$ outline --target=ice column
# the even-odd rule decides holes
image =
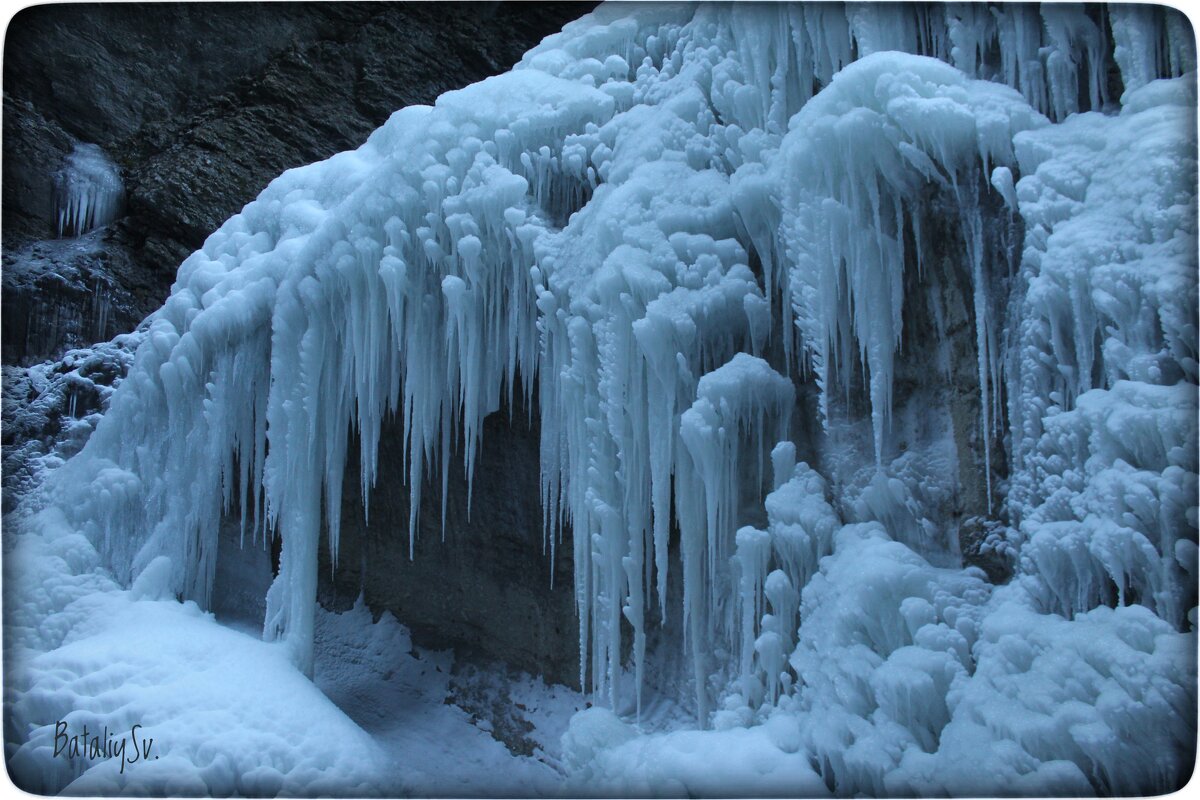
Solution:
[[[704,656],[710,643],[720,635],[733,636],[737,621],[717,618],[723,595],[738,593],[727,568],[737,540],[735,536],[741,503],[751,499],[743,492],[754,489],[760,498],[766,473],[766,443],[786,439],[794,397],[793,385],[761,359],[740,352],[731,361],[701,378],[693,406],[680,417],[680,435],[690,458],[681,458],[677,466],[677,492],[680,497],[702,498],[702,503],[680,503],[679,514],[684,581],[685,626],[692,653],[699,719],[706,724],[708,705],[706,684],[709,671]],[[744,555],[742,571],[750,581],[743,598],[752,593],[756,610],[762,606],[758,596],[767,563],[760,547],[754,556]],[[749,529],[743,536],[745,549],[766,541]],[[758,611],[749,616],[751,628]]]

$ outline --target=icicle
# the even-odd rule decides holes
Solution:
[[[757,624],[763,613],[763,585],[770,556],[770,538],[768,533],[751,527],[742,527],[736,534],[736,559],[738,567],[738,588],[741,610],[738,626],[740,630],[740,677],[743,700],[749,706],[757,706],[761,701],[761,686],[755,676],[754,663],[755,642],[758,637]]]
[[[1158,78],[1173,77],[1196,68],[1195,36],[1181,33],[1186,29],[1182,14],[1178,10],[1148,5],[1121,5],[1108,8],[1114,41],[1113,56],[1120,69],[1126,95]]]
[[[767,682],[767,694],[765,701],[770,704],[775,704],[781,693],[790,688],[790,676],[787,672],[787,657],[792,651],[795,644],[800,596],[785,573],[780,570],[774,570],[765,579],[764,590],[771,607],[771,613],[763,616],[761,623],[762,633],[753,645]]]
[[[700,722],[706,724],[703,687],[708,678],[704,663],[694,651],[726,631],[732,633],[735,625],[716,619],[718,588],[728,579],[724,577],[733,548],[743,487],[761,492],[765,442],[785,439],[795,393],[790,383],[760,359],[740,353],[724,365],[699,380],[696,402],[680,418],[680,434],[690,459],[690,466],[677,465],[676,470],[683,478],[677,489],[681,496],[703,498],[703,513],[680,513],[686,612],[693,629],[691,645],[694,656]],[[766,562],[758,565],[763,552],[760,548],[750,562],[743,562],[743,574],[760,586]],[[758,613],[750,613],[742,656],[752,649],[754,622]],[[689,579],[709,589],[701,596],[688,587]],[[759,480],[748,479],[747,468],[753,468]],[[765,426],[773,421],[773,437]],[[743,452],[743,441],[751,446],[749,452]],[[743,536],[749,548],[751,537]]]
[[[851,340],[858,341],[858,362],[867,372],[876,463],[881,464],[890,421],[892,374],[902,326],[905,220],[912,218],[914,235],[920,243],[918,216],[896,199],[918,195],[922,182],[945,173],[952,188],[958,186],[960,172],[968,183],[978,180],[975,159],[1011,161],[1011,137],[1018,129],[1046,124],[1016,97],[994,84],[968,80],[952,68],[931,60],[883,53],[862,59],[842,72],[828,89],[802,109],[792,130],[803,128],[805,134],[785,143],[782,152],[788,161],[783,231],[791,261],[791,290],[799,329],[822,392],[822,415],[827,425],[829,381],[836,373],[846,394],[855,365],[849,357]],[[1007,119],[978,124],[971,103],[1007,108]],[[981,247],[966,227],[968,258],[982,257]],[[980,364],[992,364],[987,348],[982,348]],[[984,291],[981,274],[976,270],[977,291]],[[985,318],[978,335],[988,336]],[[851,102],[852,114],[837,104]],[[936,95],[949,102],[931,101]]]
[[[78,142],[53,177],[56,227],[58,237],[70,236],[77,237],[95,228],[108,224],[118,217],[124,197],[124,191],[118,168],[98,145]]]
[[[983,471],[985,478],[987,511],[990,515],[992,509],[991,442],[995,432],[993,428],[995,413],[990,401],[994,391],[998,390],[998,379],[992,366],[1000,361],[996,351],[991,313],[992,305],[988,296],[989,278],[984,269],[983,234],[976,184],[971,185],[960,195],[959,204],[963,218],[961,222],[972,274],[977,360],[977,373],[980,395],[980,433],[984,447]]]

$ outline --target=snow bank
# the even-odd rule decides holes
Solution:
[[[6,754],[11,775],[26,790],[96,795],[133,793],[171,795],[352,793],[359,796],[379,794],[379,747],[291,664],[284,648],[219,626],[192,602],[181,604],[166,588],[169,571],[162,556],[138,577],[132,592],[122,590],[100,568],[102,559],[86,538],[72,530],[54,509],[31,519],[22,533],[5,532],[5,591],[21,602],[6,604],[6,720],[22,738],[9,743]],[[133,744],[124,758],[54,758],[58,721],[66,722],[69,734],[103,737],[105,728],[116,737],[127,737],[135,724],[139,746],[152,739],[147,756],[131,763]]]
[[[784,796],[825,797],[831,794],[812,769],[804,752],[798,750],[796,739],[770,725],[715,734],[710,731],[682,731],[664,735],[639,736],[608,709],[593,708],[576,715],[563,739],[573,776],[567,787],[581,794],[624,796],[715,797],[743,795],[752,786],[756,796]]]

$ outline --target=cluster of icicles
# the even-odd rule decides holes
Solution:
[[[788,691],[783,665],[794,640],[800,592],[832,545],[833,518],[809,519],[786,499],[826,491],[823,479],[796,458],[789,440],[796,377],[815,375],[826,413],[860,362],[866,373],[877,460],[888,430],[893,364],[901,329],[906,237],[921,245],[921,190],[932,185],[961,208],[962,262],[974,281],[984,441],[1001,424],[999,314],[1005,299],[988,296],[979,193],[1013,199],[1014,135],[1108,103],[1105,54],[1110,29],[1127,86],[1192,68],[1176,22],[1154,9],[1113,9],[1097,20],[1078,6],[736,5],[604,8],[544,43],[511,72],[394,115],[362,148],[283,175],[185,261],[167,305],[153,316],[135,365],[83,454],[57,473],[64,508],[106,552],[120,580],[129,581],[155,557],[170,557],[178,594],[206,604],[214,577],[218,525],[236,503],[245,536],[283,536],[281,570],[269,593],[265,635],[285,639],[302,669],[310,669],[319,536],[324,528],[336,560],[343,475],[352,430],[361,437],[362,502],[377,477],[376,455],[385,414],[403,421],[413,536],[426,475],[440,473],[443,503],[452,452],[462,450],[469,479],[482,442],[483,420],[521,394],[539,403],[547,547],[553,550],[571,526],[584,685],[617,702],[624,629],[631,630],[639,694],[648,624],[681,624],[694,662],[699,719],[709,712],[707,643],[729,641],[744,676],[760,670],[759,699]],[[678,525],[684,620],[668,620],[669,543]],[[767,532],[740,526],[741,509],[773,489]]]
[[[54,176],[55,225],[57,237],[77,236],[114,221],[119,213],[124,199],[124,188],[117,168],[98,145],[79,142],[65,160],[62,167]]]

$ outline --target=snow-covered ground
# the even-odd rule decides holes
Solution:
[[[520,706],[538,748],[528,757],[515,756],[488,731],[489,725],[450,702],[453,654],[414,648],[405,629],[388,613],[375,622],[362,604],[342,614],[318,612],[315,674],[311,681],[298,671],[279,644],[219,623],[192,603],[179,603],[166,585],[162,562],[143,572],[128,591],[104,574],[94,547],[49,510],[4,539],[6,693],[11,727],[28,732],[19,748],[10,738],[7,753],[12,776],[27,790],[87,795],[122,793],[290,795],[542,796],[563,794],[560,738],[572,714],[586,705],[580,694],[524,675],[504,683],[503,708]],[[66,733],[125,739],[136,724],[138,743],[150,742],[147,758],[138,758],[128,743],[124,759],[105,753],[93,758],[55,758],[57,722],[67,722]]]
[[[132,366],[82,452],[54,467],[5,524],[6,745],[14,770],[32,787],[262,793],[909,794],[1140,794],[1171,790],[1191,773],[1196,743],[1198,380],[1195,46],[1182,17],[1157,7],[1109,7],[1097,21],[1081,6],[616,5],[604,6],[531,51],[515,70],[396,114],[358,150],[282,175],[183,264],[169,302],[149,320]],[[495,693],[495,674],[458,688],[450,657],[413,648],[402,626],[359,607],[335,617],[316,605],[318,536],[336,553],[349,430],[360,432],[364,488],[378,479],[375,455],[384,415],[403,420],[414,535],[423,475],[446,472],[459,435],[470,475],[485,415],[537,385],[543,493],[551,547],[570,524],[587,699],[520,680],[498,690],[529,714],[533,757],[516,758],[484,729],[496,723],[444,700]],[[918,439],[920,401],[896,396],[897,368],[915,347],[943,368],[942,319],[930,341],[904,342],[907,284],[925,279],[930,256],[946,263],[968,304],[978,396],[969,453],[939,428]],[[265,593],[264,642],[209,617],[223,515],[236,499],[249,540],[282,536],[281,570]],[[83,764],[53,757],[56,720],[154,735],[160,761]],[[962,559],[944,503],[976,463],[987,544],[1014,572],[1001,586]],[[796,430],[797,386],[816,395],[812,442]],[[1125,91],[1111,97],[1104,53],[1111,35]]]
[[[472,715],[452,702],[453,654],[413,647],[406,630],[387,612],[373,625],[370,612],[360,603],[343,614],[318,612],[314,683],[386,752],[379,768],[395,782],[385,787],[388,794],[475,796],[554,796],[563,794],[559,739],[571,716],[586,705],[583,696],[563,686],[545,686],[540,680],[525,676],[503,684],[504,695],[493,699],[501,710],[517,708],[533,728],[527,733],[538,746],[531,757],[517,757],[491,734],[492,721]]]

